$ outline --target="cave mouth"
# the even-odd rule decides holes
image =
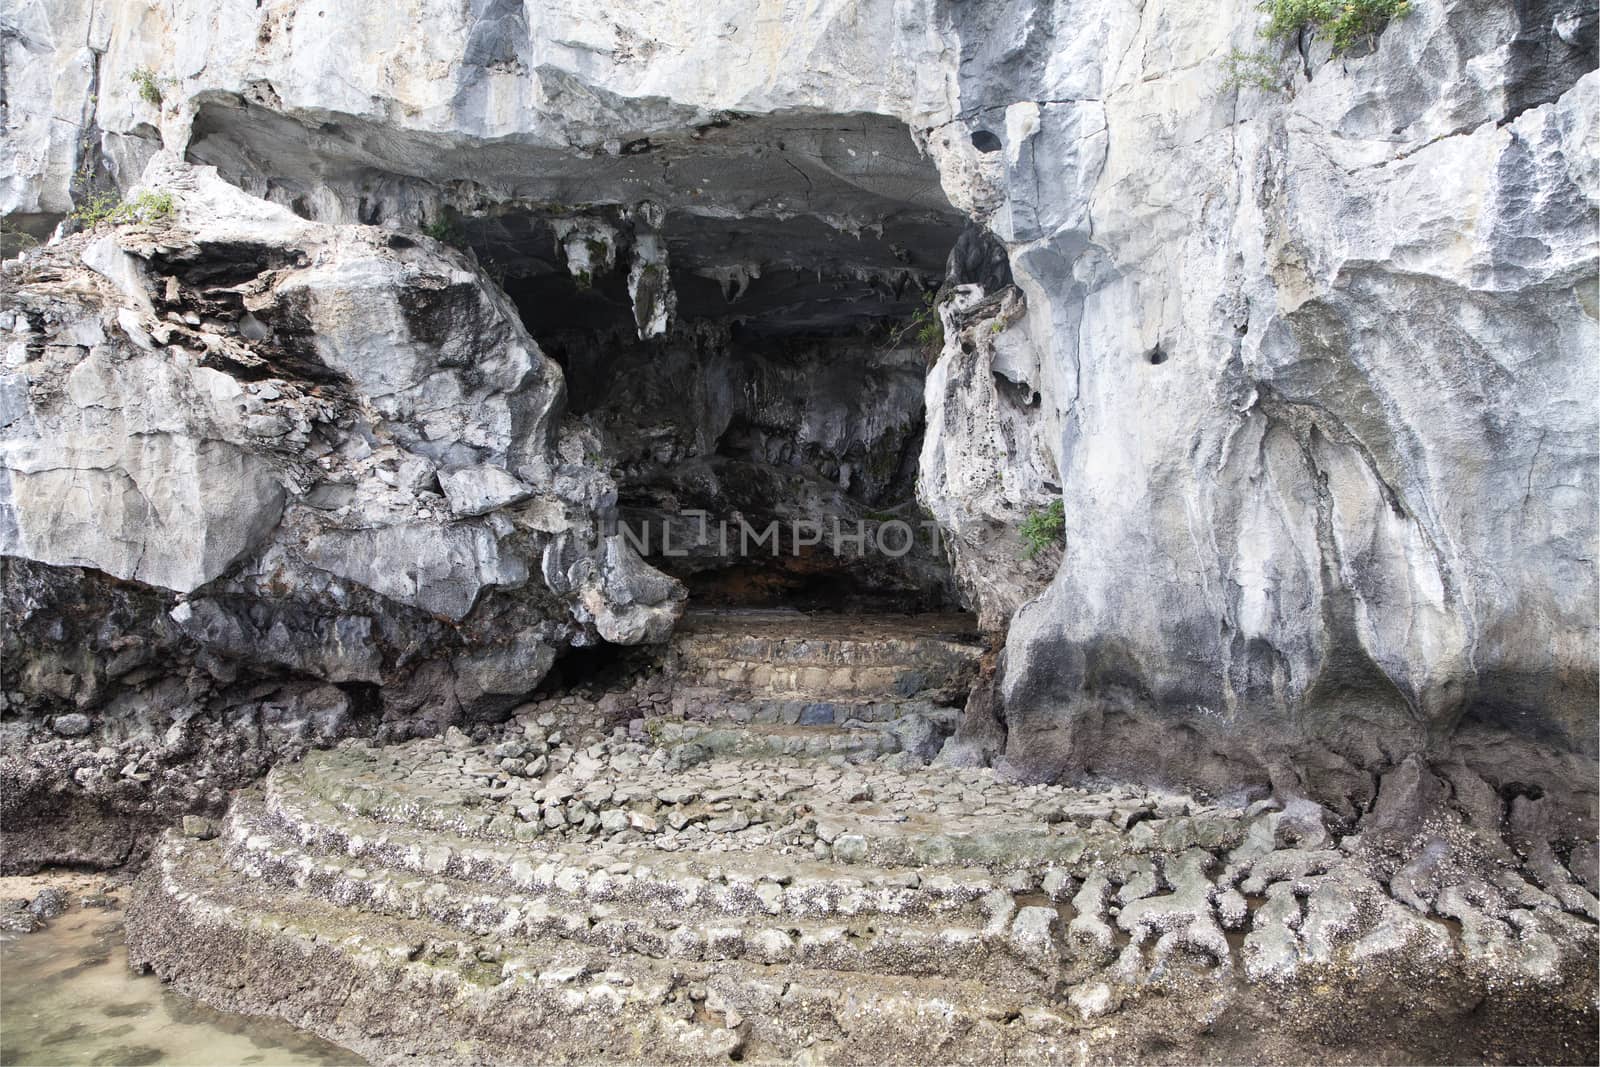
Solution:
[[[932,295],[971,266],[995,274],[995,249],[977,241],[942,189],[936,168],[901,120],[874,114],[663,112],[622,99],[611,100],[603,136],[582,123],[490,140],[394,128],[354,114],[283,111],[270,94],[198,97],[187,158],[310,219],[416,229],[470,250],[516,304],[530,335],[566,372],[569,412],[591,429],[618,485],[617,514],[650,562],[687,583],[694,606],[796,607],[854,612],[949,610],[957,601],[948,561],[917,504],[915,486],[923,423],[923,386],[932,357]],[[781,530],[778,551],[722,541],[723,522]],[[905,548],[900,523],[916,535]]]
[[[944,272],[942,258],[928,257],[929,270],[913,270],[887,249],[854,249],[856,262],[818,251],[803,259],[796,250],[829,248],[836,243],[897,245],[895,229],[863,238],[821,232],[814,221],[756,226],[735,235],[727,222],[711,220],[712,248],[731,242],[743,249],[742,263],[703,257],[692,233],[668,240],[662,287],[639,296],[640,261],[623,226],[608,228],[615,250],[585,235],[582,266],[508,273],[500,280],[535,340],[564,369],[570,415],[591,430],[618,486],[617,528],[651,564],[686,583],[692,608],[777,608],[846,613],[950,611],[958,602],[948,562],[915,498],[926,373],[935,352],[916,334]],[[864,266],[861,261],[879,250],[888,262]],[[956,235],[940,233],[945,253]],[[665,300],[671,314],[655,314]]]
[[[959,603],[946,556],[915,496],[927,370],[938,353],[927,337],[932,303],[963,227],[960,217],[875,195],[852,208],[855,224],[811,216],[729,215],[712,182],[702,188],[710,211],[668,213],[655,204],[529,208],[503,205],[475,214],[447,213],[436,228],[473,249],[512,300],[533,338],[565,371],[569,414],[591,429],[618,485],[617,527],[650,563],[686,583],[692,608],[779,608],[845,613],[950,611]]]

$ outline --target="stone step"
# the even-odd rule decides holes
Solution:
[[[822,759],[834,757],[860,761],[900,752],[902,747],[901,733],[885,726],[815,724],[684,722],[649,720],[647,726],[663,745],[698,745],[710,756],[775,757]]]
[[[923,664],[878,664],[835,666],[764,662],[737,655],[713,655],[691,650],[676,649],[675,665],[680,681],[725,692],[828,695],[835,699],[912,698],[931,692],[945,692],[953,687],[952,677],[959,678],[961,663],[931,667]]]
[[[959,721],[960,709],[923,699],[889,700],[814,699],[810,697],[791,699],[781,696],[761,698],[730,699],[726,691],[714,687],[681,685],[672,694],[668,711],[661,716],[687,721],[745,724],[773,724],[807,726],[831,726],[880,727],[910,716],[920,716],[935,724],[944,735],[952,732]]]
[[[672,638],[673,650],[688,655],[738,662],[786,663],[803,666],[952,665],[975,661],[984,647],[971,615],[846,615],[822,613],[693,611],[686,614]]]
[[[243,876],[306,893],[335,905],[404,918],[422,918],[469,933],[525,943],[563,941],[653,958],[746,960],[762,964],[793,963],[810,969],[972,979],[1011,989],[1041,989],[1057,981],[1066,944],[1059,935],[1072,916],[1056,906],[1019,909],[1012,894],[994,890],[983,899],[988,911],[983,927],[955,925],[942,916],[895,915],[885,910],[827,921],[785,915],[785,888],[769,881],[751,886],[748,903],[739,893],[709,894],[691,882],[634,885],[628,871],[591,872],[551,866],[527,872],[516,892],[500,891],[441,872],[427,874],[375,864],[370,859],[310,855],[292,841],[264,828],[257,801],[242,797],[225,835],[227,863]],[[422,856],[424,865],[450,867],[438,853]],[[714,906],[733,903],[736,912]]]
[[[1046,876],[1010,885],[983,869],[941,869],[921,872],[859,865],[846,868],[800,856],[753,852],[665,852],[645,844],[539,842],[501,845],[352,816],[271,782],[259,804],[247,794],[225,825],[236,840],[261,832],[284,837],[313,856],[341,857],[419,875],[446,873],[463,881],[503,891],[542,891],[588,902],[646,905],[663,902],[685,913],[712,916],[774,916],[798,919],[932,916],[948,924],[983,924],[989,917],[984,900],[1001,889],[1029,891]],[[1071,887],[1057,874],[1050,882],[1059,898]]]
[[[432,921],[348,908],[260,879],[242,878],[227,865],[219,843],[167,839],[159,844],[143,876],[127,921],[130,961],[171,981],[177,990],[228,1011],[275,1015],[360,1052],[375,1062],[524,1062],[535,1039],[540,1061],[688,1063],[789,1060],[806,1050],[846,1062],[996,1061],[1005,1056],[1051,1061],[1070,1027],[1065,1014],[978,981],[862,973],[842,983],[838,974],[789,964],[756,964],[743,959],[659,960],[569,941],[524,944],[494,935],[478,935]]]
[[[867,705],[921,699],[948,704],[961,703],[974,678],[984,649],[967,616],[873,616],[801,615],[794,613],[690,613],[669,644],[669,672],[685,704],[707,688],[734,700],[767,697],[813,703],[840,702]]]
[[[534,839],[566,848],[638,848],[631,856],[680,852],[731,865],[737,857],[790,873],[809,856],[841,873],[876,871],[877,888],[889,887],[898,869],[911,868],[934,886],[943,867],[984,868],[1013,895],[1047,889],[1056,903],[1080,881],[1069,926],[1107,951],[1121,934],[1161,934],[1162,954],[1184,946],[1221,957],[1229,953],[1220,924],[1248,930],[1244,943],[1249,965],[1263,972],[1297,964],[1297,949],[1282,957],[1281,946],[1297,944],[1298,906],[1271,910],[1275,934],[1251,918],[1273,886],[1317,885],[1344,938],[1365,926],[1339,899],[1350,895],[1340,878],[1360,887],[1361,914],[1383,917],[1399,940],[1431,945],[1447,928],[1400,906],[1354,861],[1338,852],[1314,847],[1277,847],[1279,813],[1207,808],[1186,798],[1132,793],[1092,794],[1060,787],[1019,786],[994,781],[992,774],[930,768],[909,772],[873,765],[859,768],[726,759],[675,772],[638,767],[626,747],[594,767],[579,790],[558,788],[560,797],[590,796],[607,811],[651,820],[654,831],[566,828]],[[422,742],[377,754],[354,747],[313,755],[297,770],[285,769],[349,815],[372,817],[373,825],[438,830],[481,841],[516,842],[516,821],[499,800],[452,808],[437,799],[462,788],[462,776],[480,755]],[[1511,937],[1526,967],[1538,972],[1542,930],[1593,940],[1594,899],[1583,893],[1544,892],[1509,874],[1511,889],[1475,889],[1503,899],[1508,919],[1455,919],[1475,906],[1453,901],[1444,916],[1474,930],[1459,947],[1471,957]],[[729,821],[719,829],[674,836],[671,823],[694,813]],[[1119,913],[1088,884],[1097,872],[1123,908]],[[747,827],[734,817],[751,811]]]
[[[673,707],[689,707],[696,718],[648,718],[645,729],[661,744],[672,746],[678,766],[708,757],[783,758],[791,761],[823,759],[858,764],[891,756],[901,766],[921,766],[934,758],[959,721],[960,710],[914,701],[899,706],[881,703],[858,705],[836,702],[757,701],[698,704],[675,697]],[[856,718],[857,713],[872,716],[867,719]]]
[[[563,840],[648,842],[657,849],[798,854],[846,865],[866,864],[884,868],[972,867],[1025,872],[1092,862],[1103,851],[1233,847],[1244,830],[1237,818],[1205,813],[1151,821],[1124,837],[1104,815],[1126,823],[1152,803],[1140,797],[1114,802],[1059,787],[1021,787],[997,783],[990,772],[979,775],[939,768],[912,771],[872,765],[860,768],[817,766],[740,758],[708,760],[679,770],[641,768],[626,760],[596,765],[588,777],[491,787],[475,784],[498,780],[477,758],[425,742],[380,757],[355,748],[310,754],[300,766],[273,772],[280,788],[292,783],[348,815],[482,840],[526,843],[555,836]],[[708,730],[697,738],[742,731]]]
[[[351,743],[275,769],[261,789],[240,795],[218,841],[163,840],[137,891],[129,919],[130,957],[226,1010],[276,1013],[386,1062],[496,1062],[527,1059],[527,1034],[539,1034],[540,1060],[821,1060],[913,1062],[1070,1055],[1081,1032],[1121,1006],[1200,1013],[1183,1024],[1208,1027],[1215,996],[1250,1005],[1281,993],[1285,1012],[1319,989],[1356,988],[1389,1001],[1436,979],[1478,998],[1517,994],[1589,1006],[1599,904],[1553,865],[1428,883],[1425,855],[1400,869],[1350,836],[1339,842],[1305,804],[1228,809],[1169,794],[1016,785],[984,772],[781,758],[710,757],[689,764],[620,736],[573,750],[516,724],[504,742],[422,741],[376,750]],[[548,764],[536,778],[524,775],[528,744]],[[435,1044],[446,1031],[472,1035],[467,1043]]]

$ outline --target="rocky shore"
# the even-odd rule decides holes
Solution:
[[[224,823],[166,836],[142,876],[129,922],[131,957],[187,993],[226,1010],[277,1015],[358,1051],[373,1062],[776,1062],[1474,1061],[1588,1062],[1595,1054],[1596,886],[1592,852],[1567,869],[1536,836],[1486,837],[1450,805],[1419,811],[1417,794],[1386,795],[1361,827],[1341,827],[1315,804],[1262,801],[1239,807],[1135,788],[1092,790],[998,782],[992,771],[928,768],[871,744],[828,743],[796,756],[786,734],[726,723],[717,729],[750,737],[717,753],[673,720],[646,719],[646,738],[564,731],[549,713],[514,721],[482,744],[461,736],[380,748],[353,742],[278,769],[237,799]],[[1528,826],[1537,805],[1522,804],[1513,820]],[[528,776],[529,755],[550,773]]]

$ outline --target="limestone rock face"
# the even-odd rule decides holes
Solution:
[[[1279,64],[1281,91],[1221,87],[1213,57],[1246,44],[1250,21],[1164,4],[1048,23],[1026,18],[1034,4],[963,5],[954,19],[963,49],[961,102],[1003,145],[985,158],[952,132],[934,146],[963,157],[971,199],[1007,243],[1028,311],[1019,324],[1042,353],[1027,382],[1039,406],[1015,415],[987,388],[945,400],[945,421],[975,412],[991,426],[1031,424],[1049,450],[1066,505],[1062,561],[1048,589],[1012,617],[1001,682],[1011,767],[1028,775],[1103,773],[1186,779],[1220,790],[1255,781],[1360,809],[1395,752],[1455,747],[1506,776],[1567,777],[1559,751],[1595,758],[1595,566],[1597,333],[1591,281],[1596,270],[1594,17],[1574,11],[1567,35],[1500,5],[1443,2],[1391,25],[1368,53],[1333,59],[1316,46]],[[925,453],[924,489],[991,465],[1001,449],[968,444],[952,457],[947,433],[940,453]],[[1018,377],[999,344],[986,360],[996,384]],[[1506,726],[1540,742],[1513,755],[1502,743]],[[948,375],[972,357],[947,343]]]
[[[925,400],[929,420],[920,458],[920,495],[946,535],[958,581],[988,630],[1001,629],[1017,609],[1040,593],[1061,556],[1053,545],[1034,552],[1017,535],[1022,523],[1061,492],[1055,453],[1043,431],[1045,414],[1040,406],[1041,351],[1030,335],[1025,305],[1014,288],[985,300],[980,288],[969,284],[944,310],[944,329],[950,341],[925,382]]]
[[[209,581],[262,542],[281,516],[285,493],[269,461],[226,439],[229,431],[242,437],[246,393],[233,378],[201,366],[178,368],[134,345],[129,352],[102,343],[88,349],[74,345],[67,351],[90,354],[75,366],[49,365],[50,372],[62,374],[63,395],[36,408],[28,402],[28,382],[10,376],[5,380],[20,418],[6,444],[5,518],[0,528],[0,550],[63,566],[90,566],[120,577],[187,593]]]
[[[368,227],[312,224],[166,154],[147,167],[147,188],[172,196],[173,210],[67,238],[7,267],[0,492],[0,550],[7,554],[7,702],[21,713],[131,701],[162,709],[145,726],[122,720],[114,728],[159,737],[214,703],[236,708],[243,680],[295,694],[314,681],[382,686],[371,707],[393,733],[505,708],[535,687],[566,645],[661,639],[682,609],[682,588],[618,544],[601,545],[595,519],[615,496],[609,478],[586,462],[581,430],[560,428],[564,383],[501,292],[459,251]],[[97,635],[62,630],[63,595],[107,616]],[[154,594],[113,605],[91,571],[139,584]],[[187,677],[169,708],[148,687]],[[553,549],[563,566],[545,575],[538,564]],[[346,713],[321,738],[359,725]]]
[[[117,604],[161,615],[141,636],[152,650],[183,642],[228,684],[241,649],[296,684],[381,684],[383,716],[434,724],[517,685],[489,656],[533,679],[567,643],[660,640],[677,618],[678,587],[586,525],[618,504],[617,482],[680,462],[636,434],[628,471],[602,472],[618,452],[596,421],[565,417],[563,376],[539,345],[600,307],[633,343],[672,344],[691,319],[734,323],[761,345],[786,330],[855,329],[914,312],[942,274],[942,347],[925,380],[918,498],[942,528],[960,595],[1006,648],[975,707],[1006,772],[1041,778],[1105,775],[1314,798],[1354,819],[1408,756],[1469,765],[1496,789],[1553,782],[1567,813],[1593,820],[1597,630],[1597,199],[1600,189],[1595,11],[1577,0],[1431,0],[1338,57],[1315,35],[1265,43],[1255,0],[1198,6],[1177,0],[724,4],[658,0],[410,5],[43,0],[6,15],[0,211],[41,238],[94,188],[173,190],[177,218],[66,237],[9,267],[1,535],[14,597],[49,612],[108,575],[140,584]],[[27,619],[6,632],[30,706],[91,705],[116,689],[109,642],[77,663],[37,649]],[[1060,499],[1061,543],[1025,559],[1019,526]],[[817,430],[814,440],[913,440],[896,426]],[[1261,77],[1229,78],[1241,55]]]

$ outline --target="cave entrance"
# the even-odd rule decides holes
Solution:
[[[946,204],[931,162],[907,155],[909,134],[876,121],[834,131],[860,147],[827,145],[826,122],[815,119],[798,149],[792,128],[745,127],[745,151],[767,159],[760,176],[773,185],[759,201],[707,168],[693,205],[597,204],[527,210],[505,205],[448,222],[498,274],[534,339],[566,372],[570,413],[591,428],[619,486],[616,521],[647,561],[686,582],[693,608],[786,608],[857,613],[948,611],[958,604],[948,560],[915,496],[927,370],[937,353],[930,307],[965,221]],[[881,158],[891,132],[897,150],[880,172],[854,163],[845,182],[826,161]]]
[[[853,611],[942,610],[956,603],[944,550],[928,536],[914,493],[923,421],[922,388],[934,341],[924,332],[930,296],[941,284],[967,220],[948,203],[933,165],[901,121],[871,114],[687,112],[666,118],[658,105],[609,99],[604,122],[573,121],[519,138],[457,142],[348,114],[290,115],[248,97],[212,94],[196,109],[188,155],[255,193],[317,220],[415,227],[470,249],[513,299],[535,340],[566,370],[571,412],[590,426],[619,486],[618,522],[654,531],[643,555],[688,584],[695,606],[786,606]],[[723,522],[782,532],[778,551],[723,546]],[[813,543],[794,524],[814,523],[830,536],[836,519],[844,538]],[[917,535],[904,552],[898,522]]]
[[[808,224],[759,226],[739,235],[725,222],[690,219],[667,237],[666,285],[645,299],[672,306],[658,333],[650,330],[651,310],[640,310],[627,250],[603,251],[597,238],[584,268],[508,274],[502,283],[544,351],[562,365],[568,381],[569,413],[592,429],[619,487],[617,525],[648,561],[685,582],[694,608],[760,607],[857,613],[946,611],[957,603],[948,561],[915,497],[923,427],[923,387],[933,350],[917,326],[939,281],[952,233],[920,234],[927,270],[913,269],[886,246],[906,250],[889,226],[884,236],[829,235]],[[800,257],[798,251],[847,242],[856,264],[841,255]],[[702,255],[729,245],[742,245],[742,263]],[[866,267],[858,261],[878,251],[885,261]],[[785,255],[800,262],[774,266]]]

